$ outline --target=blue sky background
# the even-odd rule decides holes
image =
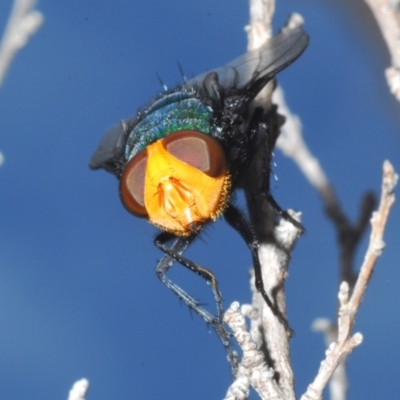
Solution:
[[[161,90],[156,71],[170,88],[181,82],[177,59],[188,76],[222,65],[246,51],[246,36],[243,29],[248,20],[248,4],[243,0],[175,0],[171,1],[83,0],[55,1],[41,0],[37,7],[45,16],[45,24],[16,58],[0,91],[0,148],[6,159],[0,170],[0,399],[65,399],[73,381],[85,376],[91,383],[88,400],[125,399],[222,399],[231,379],[223,350],[216,337],[197,316],[191,317],[189,312],[158,280],[154,270],[161,253],[151,244],[157,229],[127,213],[119,201],[116,178],[104,172],[89,171],[87,164],[104,131],[122,118],[129,118]],[[303,14],[311,41],[306,53],[279,77],[291,109],[301,117],[305,137],[312,151],[318,156],[350,218],[356,219],[361,195],[370,188],[379,194],[383,159],[390,159],[400,171],[400,106],[389,93],[383,74],[390,60],[379,39],[351,13],[330,1],[278,1],[274,24],[277,30],[292,10]],[[291,264],[287,289],[289,321],[296,333],[291,343],[297,393],[302,394],[315,375],[325,351],[322,337],[309,329],[315,317],[335,318],[338,281],[338,253],[334,229],[325,217],[319,197],[291,161],[277,152],[273,192],[280,205],[302,211],[306,233],[298,242]],[[387,247],[379,261],[354,328],[364,334],[364,343],[348,358],[349,399],[394,398],[398,396],[400,251],[399,240],[400,206],[396,203],[385,236]],[[187,253],[190,258],[215,271],[227,306],[234,300],[249,302],[248,275],[251,257],[240,237],[222,221],[217,221]],[[199,279],[176,265],[169,276],[213,309],[209,288]],[[5,26],[12,2],[3,0],[0,4],[0,26]],[[366,238],[358,251],[357,262],[360,266],[366,246]]]

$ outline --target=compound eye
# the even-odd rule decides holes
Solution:
[[[120,196],[123,204],[129,211],[139,217],[147,218],[148,214],[145,205],[144,196],[145,184],[146,168],[148,159],[146,149],[132,158],[127,165],[124,170],[120,180]]]
[[[187,131],[180,131],[167,136],[164,140],[164,145],[166,149],[170,154],[189,165],[203,172],[211,177],[219,177],[224,170],[226,162],[224,152],[221,146],[217,140],[208,135],[195,131],[185,130]]]

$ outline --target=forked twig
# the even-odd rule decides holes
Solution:
[[[253,300],[252,305],[244,305],[240,311],[238,302],[233,303],[226,313],[224,320],[231,328],[243,352],[236,379],[228,390],[225,400],[233,400],[246,399],[251,385],[263,399],[267,400],[276,399],[288,400],[295,398],[293,380],[293,373],[291,368],[288,345],[288,340],[285,329],[266,305],[262,297],[252,284]],[[265,272],[269,273],[268,280],[272,276],[279,280],[284,280],[288,261],[287,256],[294,244],[299,234],[298,229],[289,221],[282,219],[275,230],[275,236],[277,240],[277,244],[264,245],[260,252],[260,257]],[[245,317],[249,317],[251,324],[250,333],[246,326]],[[298,219],[299,215],[291,212],[291,216]],[[268,363],[274,364],[272,368]],[[274,283],[270,281],[272,287]]]
[[[14,3],[12,12],[7,24],[0,46],[0,85],[3,82],[6,72],[18,50],[25,46],[30,36],[34,34],[45,20],[41,12],[34,10],[35,0],[15,0]]]
[[[319,371],[316,378],[309,386],[306,392],[301,398],[301,400],[318,400],[322,399],[322,392],[336,368],[346,355],[362,342],[362,335],[358,333],[351,335],[356,316],[377,259],[384,247],[383,235],[390,209],[395,200],[394,189],[397,183],[398,177],[389,161],[385,161],[383,165],[383,175],[382,190],[379,208],[373,215],[371,219],[372,230],[367,251],[352,293],[349,293],[349,286],[347,282],[342,282],[338,294],[340,307],[339,308],[337,337],[335,341],[331,343],[326,353],[326,358],[321,364]]]

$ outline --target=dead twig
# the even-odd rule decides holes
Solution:
[[[5,30],[0,46],[0,86],[3,81],[8,68],[10,65],[13,58],[20,49],[25,46],[31,35],[35,33],[44,21],[43,15],[39,11],[34,10],[35,0],[15,0],[12,11]]]
[[[301,398],[301,400],[317,400],[322,399],[322,392],[328,381],[339,364],[345,357],[349,353],[362,342],[362,336],[359,332],[351,336],[351,334],[354,322],[378,256],[381,254],[384,247],[383,235],[390,209],[395,200],[394,189],[397,183],[398,177],[389,161],[385,161],[383,167],[383,177],[382,190],[379,208],[373,215],[371,219],[372,230],[364,261],[357,278],[352,294],[350,295],[348,282],[341,282],[338,296],[340,307],[339,306],[337,337],[335,341],[331,343],[326,353],[326,358],[321,364],[319,371],[313,383],[310,384],[306,392]]]
[[[391,58],[392,65],[386,69],[385,74],[390,90],[395,97],[400,101],[400,13],[399,2],[396,0],[365,0],[376,20],[382,33],[384,40],[388,48]]]

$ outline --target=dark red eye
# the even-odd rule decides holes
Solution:
[[[166,137],[163,142],[166,149],[169,153],[180,160],[212,177],[217,177],[222,173],[225,167],[225,155],[221,146],[217,140],[205,134],[194,131],[187,130],[174,133]]]
[[[148,215],[145,205],[144,197],[146,168],[148,159],[146,150],[144,150],[131,159],[127,165],[120,179],[120,196],[123,203],[128,210],[139,217],[147,217]]]

